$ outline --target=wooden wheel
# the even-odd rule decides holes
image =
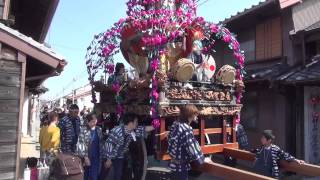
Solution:
[[[144,139],[140,138],[137,138],[137,140],[132,142],[131,143],[129,147],[130,157],[128,163],[130,164],[125,172],[126,177],[124,177],[124,180],[144,180],[146,176],[147,164],[147,152],[145,143]]]

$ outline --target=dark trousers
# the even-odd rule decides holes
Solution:
[[[84,180],[97,180],[99,179],[98,175],[99,177],[99,168],[85,167],[84,178]]]
[[[113,159],[112,161],[113,175],[112,180],[122,180],[123,174],[124,163],[124,159],[122,158],[116,158],[118,159]],[[110,169],[111,168],[107,169],[104,166],[104,162],[103,165],[101,169],[100,178],[100,180],[105,180],[107,177],[109,173]]]
[[[124,160],[122,157],[121,159],[119,158],[115,159],[112,160],[112,165],[114,172],[113,176],[113,180],[121,180],[123,175],[123,172]]]
[[[185,170],[180,171],[182,172],[176,171],[173,172],[173,176],[174,180],[188,180],[188,172],[189,171]]]

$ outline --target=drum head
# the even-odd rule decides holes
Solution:
[[[216,79],[217,81],[222,83],[223,84],[232,84],[235,79],[236,73],[236,69],[233,67],[229,65],[224,65],[219,71],[216,76]]]
[[[192,66],[185,66],[185,67],[178,69],[176,76],[177,80],[181,82],[183,82],[187,81],[191,79],[194,71],[194,67]]]
[[[235,79],[235,72],[233,71],[227,71],[223,74],[225,75],[222,77],[222,83],[227,84],[232,84]]]
[[[191,60],[183,58],[184,59],[179,59],[177,63],[175,65],[173,69],[174,69],[174,76],[178,81],[183,82],[187,81],[191,79],[195,70],[195,67]]]

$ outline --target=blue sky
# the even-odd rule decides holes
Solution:
[[[86,53],[86,49],[93,38],[94,34],[107,30],[112,24],[122,17],[126,17],[126,4],[127,0],[79,0],[75,1],[67,0],[62,0],[59,4],[47,35],[46,42],[59,54],[63,55],[68,62],[68,64],[63,72],[60,76],[51,78],[46,81],[44,85],[49,88],[49,91],[42,97],[48,99],[55,99],[71,92],[72,88],[77,88],[83,86],[88,83],[86,68],[84,57]],[[217,22],[237,13],[238,12],[250,7],[254,4],[256,4],[261,0],[200,0],[200,2],[206,2],[198,8],[198,16],[202,16],[208,21],[213,22]],[[116,56],[116,61],[122,61],[122,56]]]

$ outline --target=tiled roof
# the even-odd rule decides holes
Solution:
[[[320,55],[318,55],[314,57],[310,63],[305,66],[301,66],[290,71],[283,75],[277,79],[286,83],[300,83],[305,82],[318,81],[320,84]]]
[[[283,62],[281,62],[270,66],[256,69],[248,70],[245,72],[247,73],[245,76],[245,81],[253,81],[266,80],[271,81],[275,80],[281,75],[287,72],[290,67],[287,63]]]

